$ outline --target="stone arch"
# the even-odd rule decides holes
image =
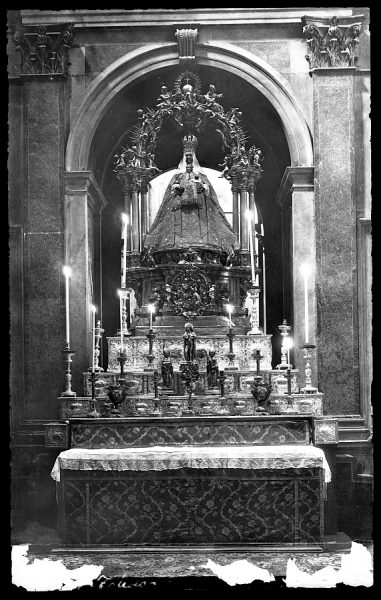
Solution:
[[[94,79],[87,89],[76,120],[69,135],[66,153],[66,171],[86,171],[89,167],[89,157],[92,138],[111,100],[124,88],[144,73],[152,72],[157,69],[178,64],[178,55],[177,44],[160,45],[154,44],[132,51],[113,63]],[[278,72],[265,61],[257,57],[252,53],[234,45],[218,43],[206,44],[197,46],[199,63],[231,72],[248,81],[262,93],[274,107],[280,117],[288,144],[291,158],[291,166],[311,166],[313,162],[312,140],[308,126],[287,83]]]

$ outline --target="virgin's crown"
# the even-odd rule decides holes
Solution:
[[[197,138],[193,135],[188,135],[183,137],[183,147],[184,153],[191,152],[192,152],[194,155],[196,150],[198,142]]]

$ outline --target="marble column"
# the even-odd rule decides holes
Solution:
[[[132,252],[139,252],[140,247],[140,234],[139,211],[139,194],[138,189],[136,184],[131,184],[131,219],[132,241]]]
[[[235,177],[233,177],[232,182],[232,202],[233,216],[232,225],[233,229],[236,234],[238,239],[239,239],[239,210],[238,189],[237,182]]]
[[[95,244],[100,240],[93,235],[96,222],[100,220],[102,211],[107,203],[90,170],[79,172],[65,172],[65,263],[72,268],[72,277],[70,281],[70,300],[71,312],[70,317],[71,347],[76,353],[73,358],[72,371],[72,387],[78,395],[82,395],[82,373],[87,370],[91,362],[91,342],[89,333],[91,329],[91,312],[90,308],[93,303],[99,308],[100,298],[95,298],[93,282],[95,278],[95,269],[100,269],[94,258],[96,253],[101,254],[101,249],[96,249]]]
[[[359,414],[359,360],[357,274],[355,172],[354,155],[354,79],[356,68],[316,68],[311,71],[313,80],[315,179],[316,252],[317,262],[316,279],[318,302],[318,349],[319,385],[324,395],[324,408],[326,413],[343,414]]]
[[[131,220],[131,201],[130,190],[128,185],[123,187],[124,197],[125,214],[127,215],[128,219],[126,227],[127,227],[127,241],[126,239],[127,252],[131,252],[132,246]]]
[[[277,200],[282,206],[283,210],[287,209],[287,204],[291,202],[291,228],[290,232],[291,260],[290,262],[288,254],[281,258],[285,269],[290,266],[292,279],[292,315],[283,315],[292,326],[291,335],[294,341],[294,364],[300,371],[300,386],[304,387],[304,367],[303,352],[300,348],[305,342],[304,282],[300,269],[303,264],[307,264],[311,270],[308,279],[308,313],[309,343],[316,344],[317,311],[316,294],[316,254],[315,229],[313,167],[288,167],[285,171],[277,196]],[[316,350],[312,350],[310,363],[312,371],[312,385],[316,386],[318,378],[316,358]],[[282,235],[288,235],[285,230]]]
[[[247,213],[249,206],[248,191],[244,189],[240,191],[240,234],[241,250],[249,250],[248,226],[248,222]]]
[[[146,235],[148,226],[148,192],[147,183],[142,182],[141,187],[141,237],[140,248],[142,251],[144,236]]]

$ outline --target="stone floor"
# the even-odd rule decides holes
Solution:
[[[245,559],[256,566],[269,571],[275,577],[285,577],[288,558],[294,558],[299,569],[310,575],[325,567],[330,566],[336,569],[340,569],[343,552],[305,552],[301,551],[291,552],[263,552],[259,551],[239,552],[216,551],[210,552],[199,551],[177,552],[170,551],[162,553],[142,551],[138,552],[83,551],[79,552],[52,552],[53,549],[62,546],[55,530],[42,527],[35,523],[29,525],[27,529],[14,535],[14,544],[29,544],[28,559],[31,564],[35,558],[39,559],[48,558],[53,561],[61,561],[69,569],[75,569],[85,565],[96,565],[103,566],[102,575],[108,578],[185,578],[215,577],[212,571],[204,567],[209,559],[220,565],[228,565],[235,561]],[[371,550],[371,544],[364,544]]]

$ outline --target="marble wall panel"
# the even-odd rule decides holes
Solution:
[[[354,194],[353,131],[353,71],[340,69],[316,70],[314,77],[315,185],[317,248],[317,297],[319,390],[323,392],[325,413],[359,413],[359,407],[357,298],[356,211]]]
[[[266,61],[280,72],[290,72],[290,42],[285,40],[283,41],[265,41],[267,40],[259,41],[252,41],[246,42],[239,40],[235,44],[254,54],[256,56]]]
[[[25,236],[25,266],[24,279],[25,301],[24,315],[25,323],[25,401],[27,418],[53,418],[57,417],[54,399],[62,390],[64,374],[61,351],[64,347],[64,329],[65,325],[63,275],[62,277],[63,234],[45,234],[30,234]]]
[[[24,148],[26,159],[27,194],[25,198],[28,231],[58,231],[62,229],[63,223],[63,209],[61,199],[61,182],[60,177],[64,156],[63,113],[64,81],[45,81],[26,80],[24,84],[25,129]]]

